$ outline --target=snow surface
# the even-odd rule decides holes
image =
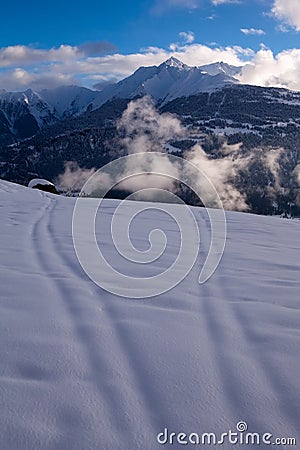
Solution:
[[[194,209],[200,227],[201,251],[195,267],[184,281],[169,293],[147,300],[135,300],[116,297],[96,286],[85,274],[77,261],[72,242],[71,227],[74,200],[0,181],[1,236],[0,365],[0,450],[116,450],[155,449],[163,447],[156,442],[156,435],[166,427],[172,432],[226,432],[242,420],[247,422],[251,432],[273,433],[275,437],[296,437],[299,445],[300,402],[299,375],[300,371],[299,222],[238,213],[228,213],[228,242],[222,262],[214,276],[203,286],[198,285],[197,280],[203,257],[209,246],[210,236],[206,214],[203,209]],[[117,258],[105,230],[119,201],[106,200],[97,231],[109,257]],[[147,227],[157,228],[157,219],[150,210],[136,218],[135,237],[142,247],[147,244]],[[178,232],[174,230],[170,218],[164,217],[160,224],[172,233],[172,244],[167,246],[165,264],[174,257]],[[131,203],[127,203],[122,215],[130,214]],[[271,448],[265,445],[249,446],[245,448]],[[216,448],[241,448],[227,444]],[[166,448],[182,448],[177,444]]]
[[[37,178],[30,180],[30,182],[28,183],[28,187],[31,188],[40,184],[41,185],[49,185],[54,186],[54,184],[47,180],[38,178]]]

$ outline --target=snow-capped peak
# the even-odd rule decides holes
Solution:
[[[173,57],[171,57],[160,65],[159,67],[174,67],[178,69],[188,69],[189,67],[185,64],[176,58],[172,56]]]

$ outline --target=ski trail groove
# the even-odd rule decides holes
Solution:
[[[107,362],[101,359],[101,354],[97,361],[93,354],[92,339],[89,335],[88,327],[84,328],[78,320],[80,319],[72,305],[76,300],[76,295],[70,298],[69,287],[65,287],[63,278],[58,278],[59,274],[59,267],[57,254],[57,250],[53,245],[53,241],[48,229],[48,220],[50,222],[56,203],[52,198],[43,210],[39,218],[35,223],[33,227],[32,237],[40,244],[39,250],[33,245],[38,263],[42,268],[47,276],[51,279],[51,286],[53,289],[53,300],[62,305],[57,310],[62,310],[62,314],[68,317],[68,321],[71,325],[73,336],[73,340],[77,349],[87,361],[87,365],[90,373],[88,376],[95,384],[98,387],[100,398],[89,400],[92,402],[100,402],[99,407],[100,412],[102,408],[101,403],[104,401],[106,421],[109,420],[109,424],[104,425],[117,430],[121,419],[119,415],[120,405],[117,394],[111,390],[109,385],[106,386],[106,398],[103,398],[103,390],[98,382],[101,383],[101,371],[106,368]],[[49,255],[49,248],[43,246],[46,240],[51,244],[51,252]],[[90,417],[88,407],[84,411],[89,423]],[[94,427],[101,427],[101,423],[94,422]],[[117,449],[117,442],[113,442]],[[95,417],[91,419],[95,422]]]
[[[122,321],[118,321],[118,307],[116,303],[123,300],[107,297],[107,304],[103,298],[103,291],[89,280],[79,264],[72,244],[72,259],[69,259],[63,249],[63,243],[59,244],[59,239],[55,239],[55,228],[53,223],[55,218],[55,209],[58,205],[53,203],[53,207],[45,219],[45,234],[51,243],[59,266],[60,265],[68,272],[70,279],[80,281],[80,287],[90,293],[90,299],[83,300],[82,296],[73,295],[72,300],[65,300],[65,304],[73,321],[77,336],[80,340],[89,359],[92,371],[96,375],[99,391],[103,395],[103,385],[101,381],[102,371],[108,366],[106,377],[112,377],[114,372],[120,377],[124,376],[128,378],[124,383],[129,389],[130,395],[121,387],[115,386],[113,390],[107,387],[106,404],[110,414],[111,420],[115,422],[115,426],[126,421],[126,432],[132,433],[131,441],[138,445],[137,449],[142,448],[147,436],[139,437],[138,426],[136,422],[137,418],[131,419],[127,404],[131,404],[130,410],[138,412],[138,419],[143,424],[148,423],[150,428],[148,435],[155,437],[157,428],[156,424],[159,413],[156,408],[155,393],[145,396],[143,388],[145,381],[145,374],[136,362],[135,339],[131,338],[127,327],[122,325]],[[95,327],[81,325],[85,322],[86,309],[98,312],[99,324],[100,329],[102,325],[109,329],[111,346],[117,353],[112,361],[108,361],[109,353],[102,354],[99,340],[95,332]],[[67,299],[70,288],[65,286],[63,279],[55,281],[63,299]],[[72,242],[71,229],[67,238]],[[147,385],[151,387],[151,379]]]
[[[221,284],[221,279],[217,270],[213,278],[200,287],[200,295],[203,288],[203,302],[206,319],[207,331],[215,348],[215,355],[218,369],[222,375],[224,393],[228,398],[227,404],[231,406],[231,415],[235,415],[236,422],[240,420],[246,420],[251,428],[257,432],[267,430],[278,435],[278,423],[269,423],[268,417],[262,417],[259,412],[265,408],[265,403],[269,405],[270,410],[276,410],[278,415],[278,421],[285,420],[282,430],[292,436],[296,435],[299,424],[299,410],[295,405],[295,398],[286,398],[282,391],[282,387],[286,382],[267,356],[261,355],[258,347],[253,348],[253,342],[257,342],[257,337],[253,329],[242,314],[238,313],[231,300],[233,296],[227,283]],[[245,358],[241,361],[236,360],[232,349],[237,346],[246,349]],[[209,240],[207,235],[210,227],[209,222],[206,218],[200,215],[200,222],[204,223],[204,242],[208,244]],[[222,261],[219,270],[222,271]]]

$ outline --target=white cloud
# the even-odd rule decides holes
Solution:
[[[196,66],[222,61],[232,65],[244,66],[240,80],[244,83],[265,86],[277,86],[300,90],[300,49],[285,50],[275,55],[268,48],[262,47],[256,54],[252,49],[235,46],[231,47],[209,46],[193,42],[181,45],[177,43],[171,45],[169,49],[151,47],[141,50],[140,52],[126,55],[118,53],[99,56],[86,56],[80,47],[75,47],[63,45],[55,49],[35,49],[24,46],[7,47],[0,49],[0,87],[9,90],[20,90],[30,87],[37,90],[47,87],[70,84],[77,84],[91,87],[98,83],[103,86],[109,82],[119,80],[129,75],[141,66],[159,65],[171,56],[175,56],[187,65]]]
[[[277,30],[283,33],[286,33],[290,31],[290,27],[287,25],[283,23],[279,23],[276,27],[276,31]]]
[[[61,45],[57,48],[45,49],[39,49],[28,46],[21,45],[9,46],[4,48],[0,48],[0,67],[14,67],[22,64],[27,65],[35,63],[50,62],[69,60],[76,58],[88,57],[91,56],[102,55],[108,52],[115,51],[116,49],[111,43],[103,41],[105,42],[90,42],[84,43],[78,46]]]
[[[5,89],[11,91],[27,89],[29,87],[38,90],[45,88],[53,88],[58,86],[76,84],[75,78],[72,73],[63,73],[58,71],[48,70],[46,68],[30,71],[20,67],[18,67],[11,70],[0,72],[0,89]]]
[[[281,20],[298,31],[300,31],[300,0],[275,0],[272,9],[273,14],[277,19]]]
[[[70,58],[78,56],[84,56],[79,51],[77,47],[73,47],[68,45],[61,45],[60,47],[47,50],[41,49],[37,49],[22,45],[18,45],[14,46],[10,46],[0,49],[0,67],[11,67],[23,64],[26,65],[30,64],[61,60]]]
[[[7,47],[0,49],[0,88],[15,90],[31,87],[37,89],[65,84],[80,84],[92,87],[96,82],[115,81],[124,78],[141,66],[157,65],[161,63],[172,55],[189,65],[201,65],[222,60],[239,66],[241,57],[249,50],[238,47],[215,48],[213,49],[205,45],[193,43],[184,45],[174,44],[171,49],[152,47],[147,48],[138,53],[125,55],[118,53],[100,56],[87,56],[77,47],[62,45],[58,48],[46,50],[22,46]]]
[[[188,32],[180,32],[179,35],[184,41],[185,42],[189,44],[195,41],[194,33],[190,31]]]
[[[299,76],[300,70],[300,49],[285,50],[276,55],[269,49],[263,48],[258,51],[250,63],[244,66],[241,78],[241,82],[248,84],[252,84],[262,86],[268,86],[283,87],[295,90],[300,90],[300,80]]]
[[[181,8],[182,9],[193,10],[205,5],[204,0],[156,0],[156,1],[151,11],[155,14],[161,14],[171,9],[177,9]],[[225,4],[236,4],[241,2],[241,0],[210,0],[211,4],[214,6]]]
[[[238,3],[241,1],[239,0],[211,0],[212,4],[216,6],[223,4]]]
[[[240,30],[243,34],[248,35],[264,35],[266,34],[264,30],[260,29],[250,28],[241,28]]]

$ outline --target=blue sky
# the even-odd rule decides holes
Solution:
[[[113,1],[105,2],[90,0],[83,2],[60,1],[44,2],[33,0],[16,2],[6,2],[1,7],[0,88],[16,89],[28,86],[39,88],[49,85],[77,83],[91,87],[98,82],[119,79],[129,74],[140,65],[158,64],[172,54],[192,65],[209,63],[221,58],[232,64],[248,62],[256,65],[256,58],[262,66],[262,56],[272,67],[268,80],[262,80],[260,84],[274,84],[278,76],[285,86],[291,82],[282,75],[282,63],[276,68],[271,64],[270,51],[277,66],[280,58],[288,53],[298,69],[299,60],[300,0],[159,0]],[[291,71],[296,70],[292,64]]]
[[[160,1],[156,3],[148,0],[124,1],[102,1],[89,0],[82,2],[60,1],[44,2],[33,0],[26,2],[18,0],[14,2],[6,2],[1,7],[1,47],[18,44],[38,46],[45,48],[56,47],[62,44],[77,45],[85,41],[109,41],[115,45],[119,52],[125,53],[138,52],[142,47],[155,46],[167,47],[171,42],[178,39],[178,34],[182,31],[194,31],[195,39],[202,43],[215,42],[222,46],[233,45],[250,46],[256,49],[262,41],[276,52],[295,46],[299,37],[294,30],[282,33],[275,18],[266,16],[271,11],[272,1],[248,0],[214,6],[210,1]],[[247,36],[240,31],[241,28],[253,28],[265,30],[266,34]]]

